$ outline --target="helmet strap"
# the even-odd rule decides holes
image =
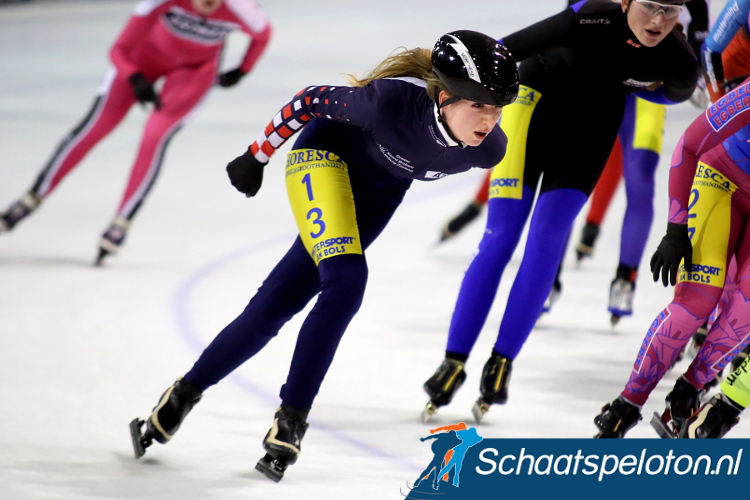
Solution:
[[[440,109],[444,107],[457,102],[461,100],[459,97],[454,96],[447,99],[438,105],[438,109]]]
[[[457,143],[460,148],[465,148],[466,144],[455,137],[443,115],[441,109],[444,107],[457,102],[461,100],[461,98],[453,96],[445,100],[441,103],[437,104],[437,114],[439,122],[442,124],[444,129],[448,135],[453,141]],[[436,98],[436,102],[439,102],[439,92],[437,92]]]

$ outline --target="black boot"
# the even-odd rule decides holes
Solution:
[[[449,358],[445,358],[434,374],[424,383],[423,387],[430,398],[423,413],[422,418],[423,422],[427,422],[438,410],[439,407],[449,404],[452,400],[455,394],[464,382],[467,376],[464,367],[464,361]]]
[[[158,404],[154,408],[152,413],[147,421],[147,434],[151,435],[157,442],[164,444],[170,440],[177,431],[187,415],[200,400],[202,396],[201,391],[192,383],[179,379],[163,393]]]
[[[508,389],[510,378],[512,371],[512,360],[501,355],[493,350],[493,353],[486,363],[483,370],[480,386],[480,392],[481,396],[476,402],[473,409],[473,413],[477,422],[480,423],[492,404],[506,404],[508,397]]]
[[[593,255],[595,244],[599,234],[599,226],[596,224],[587,222],[583,228],[580,240],[576,247],[577,261],[581,261],[585,257],[590,257]]]
[[[721,393],[714,396],[705,404],[698,411],[685,421],[680,430],[679,437],[691,439],[718,438],[722,437],[735,425],[739,422],[739,417],[743,409]]]
[[[38,207],[41,201],[33,192],[29,192],[9,207],[4,213],[0,214],[0,232],[5,231],[10,231],[16,224],[29,215]]]
[[[464,208],[464,210],[447,222],[443,228],[441,233],[440,242],[444,241],[454,236],[462,230],[471,222],[479,216],[483,209],[483,205],[476,202],[472,202]]]
[[[677,379],[673,389],[666,397],[666,408],[670,415],[672,424],[677,434],[680,428],[688,417],[697,411],[700,405],[700,399],[705,390],[695,387],[682,377]]]
[[[637,269],[633,267],[619,264],[614,280],[611,282],[609,300],[608,310],[611,314],[611,324],[616,325],[622,317],[632,315],[633,311],[633,306],[635,283],[637,273]]]
[[[602,409],[602,412],[594,418],[594,422],[600,432],[594,437],[599,438],[624,438],[625,434],[641,420],[641,414],[638,407],[626,401],[620,396],[611,403],[607,403]]]
[[[295,463],[300,454],[301,442],[309,425],[306,421],[309,410],[291,406],[282,405],[275,414],[275,419],[272,427],[268,432],[263,441],[263,445],[268,454],[275,459],[282,458],[290,465]]]
[[[277,483],[283,478],[286,468],[296,462],[301,452],[301,442],[309,425],[306,420],[310,410],[282,404],[275,414],[274,424],[264,438],[263,445],[267,453],[256,465],[256,469]]]

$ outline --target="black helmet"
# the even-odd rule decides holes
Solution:
[[[516,63],[507,48],[489,36],[475,31],[461,30],[445,34],[436,43],[432,52],[432,63],[433,71],[449,92],[458,98],[490,105],[505,106],[515,101],[519,88],[519,75]]]

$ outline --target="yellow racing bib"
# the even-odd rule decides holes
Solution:
[[[356,214],[352,190],[348,173],[348,166],[336,155],[327,151],[311,149],[292,150],[288,155],[285,173],[287,190],[292,210],[304,245],[317,265],[322,259],[343,254],[363,254],[356,219]]]
[[[699,162],[693,181],[688,206],[688,229],[693,248],[691,273],[686,273],[683,265],[680,270],[679,281],[698,283],[723,288],[726,279],[727,259],[727,247],[729,243],[732,194],[736,191],[737,186],[714,168],[703,162]]]
[[[518,97],[514,103],[504,108],[501,120],[501,126],[508,138],[508,147],[505,156],[501,162],[493,168],[490,179],[489,198],[510,198],[521,199],[523,192],[522,186],[525,163],[527,138],[530,121],[536,106],[542,94],[530,87],[521,85],[519,89]]]

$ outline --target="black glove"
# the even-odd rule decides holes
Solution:
[[[687,224],[668,223],[666,235],[664,236],[652,258],[650,263],[654,281],[657,282],[661,273],[662,284],[666,287],[669,283],[674,286],[676,284],[680,261],[684,258],[684,266],[686,271],[690,273],[692,266],[692,247],[688,232]]]
[[[133,74],[128,78],[133,87],[134,93],[139,102],[144,105],[147,103],[152,102],[157,110],[161,107],[161,101],[152,84],[142,74],[138,72]]]
[[[220,75],[218,82],[221,87],[230,87],[235,85],[247,74],[239,68],[236,69],[228,71]]]
[[[261,187],[263,176],[263,170],[266,164],[258,161],[248,149],[244,154],[229,162],[226,168],[228,175],[233,186],[248,197],[255,196]]]

